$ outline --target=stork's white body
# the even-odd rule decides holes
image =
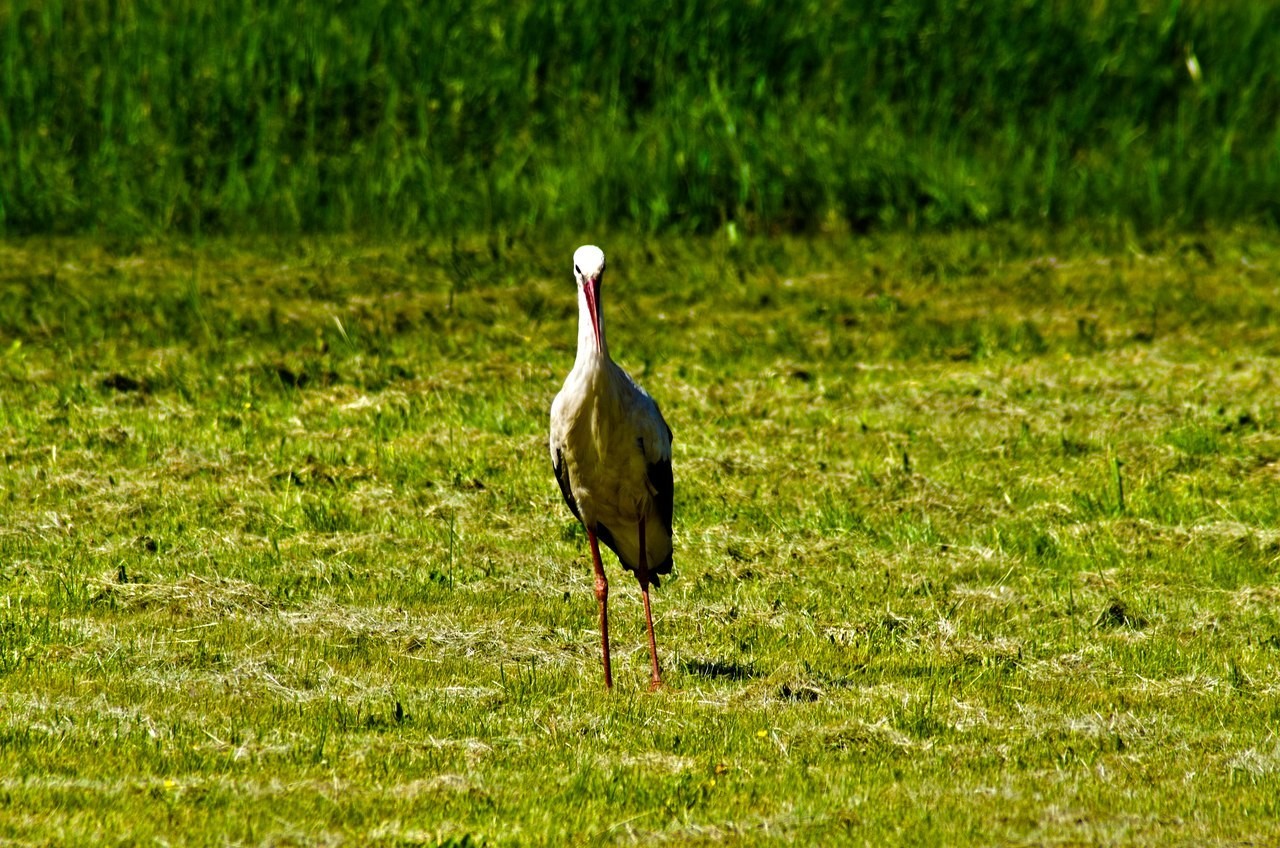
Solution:
[[[653,399],[609,357],[599,299],[599,286],[605,259],[600,249],[588,245],[575,252],[575,274],[578,280],[579,326],[576,362],[551,407],[549,448],[553,465],[566,503],[586,528],[592,552],[600,611],[606,685],[611,685],[607,628],[607,583],[599,557],[597,538],[611,548],[625,567],[634,572],[641,585],[649,629],[654,685],[661,684],[649,604],[648,585],[658,585],[658,575],[672,571],[672,515],[671,432]]]
[[[649,480],[649,468],[671,459],[671,435],[653,399],[615,363],[605,357],[576,363],[551,408],[551,445],[553,465],[560,455],[581,520],[587,526],[604,526],[612,537],[610,545],[624,566],[635,572],[640,566],[652,574],[672,558],[672,537],[658,513],[656,486]],[[646,562],[640,562],[638,529],[642,518],[646,527]]]

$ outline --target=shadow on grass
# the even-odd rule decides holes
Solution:
[[[681,663],[686,672],[707,678],[737,681],[752,679],[759,675],[752,666],[719,660],[691,660]]]

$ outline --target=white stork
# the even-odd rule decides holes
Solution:
[[[598,541],[603,541],[638,579],[642,593],[652,665],[651,689],[662,686],[650,605],[649,585],[659,586],[659,576],[672,571],[673,479],[671,461],[672,433],[653,399],[609,357],[600,298],[601,281],[605,268],[605,256],[597,246],[581,246],[574,255],[579,310],[578,346],[574,366],[551,407],[550,450],[555,474],[566,503],[586,529],[594,568],[606,689],[612,686],[607,613],[608,581],[601,562]]]

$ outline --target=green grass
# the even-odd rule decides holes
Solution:
[[[0,842],[19,844],[564,844],[569,843],[1226,845],[1280,840],[1280,589],[1278,246],[1273,234],[1242,229],[1136,243],[998,229],[947,236],[768,241],[607,239],[610,348],[658,398],[676,433],[677,574],[654,597],[668,690],[649,695],[639,592],[612,564],[615,693],[602,692],[586,539],[559,501],[545,450],[547,408],[572,360],[576,313],[567,261],[575,242],[515,243],[497,258],[479,245],[331,240],[122,243],[36,239],[0,244]]]
[[[949,228],[998,221],[1121,221],[1143,228],[1241,220],[1276,222],[1280,192],[1280,7],[1276,3],[1148,1],[1137,3],[899,0],[890,3],[834,4],[812,0],[698,0],[673,13],[666,2],[450,0],[423,8],[405,0],[334,3],[13,0],[0,6],[0,229],[9,233],[327,231],[430,234],[486,232],[496,242],[533,233],[603,227],[712,232],[727,224],[760,232]]]

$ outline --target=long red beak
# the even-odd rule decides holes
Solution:
[[[599,298],[600,276],[598,275],[587,280],[584,285],[583,289],[587,302],[591,318],[593,333],[596,343],[597,351],[601,350],[600,322],[599,311]]]

